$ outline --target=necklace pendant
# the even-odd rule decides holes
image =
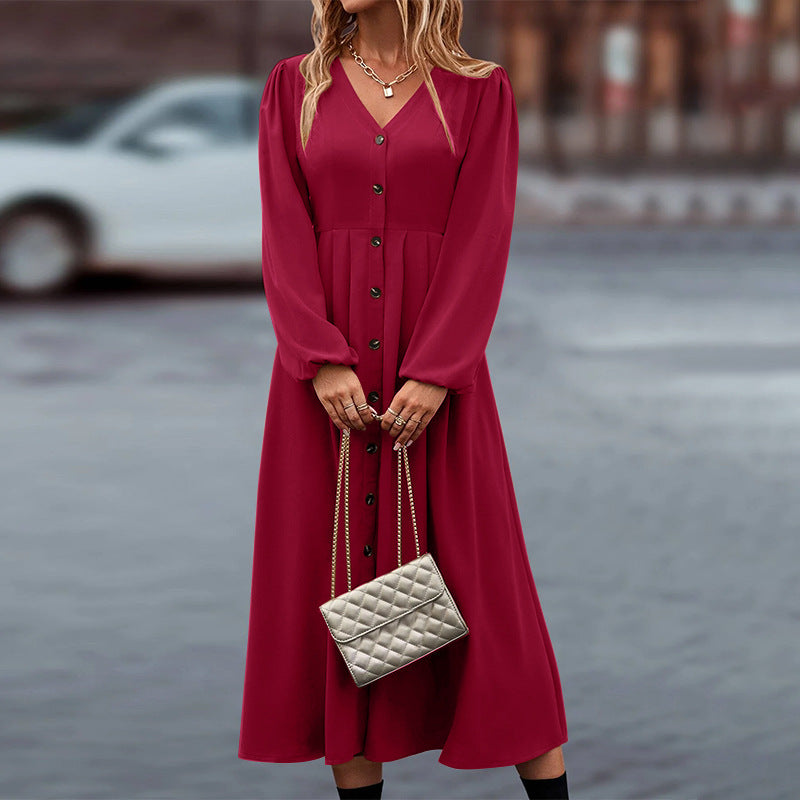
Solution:
[[[388,98],[393,96],[393,90],[391,86],[384,86],[383,89],[384,95],[387,99]]]

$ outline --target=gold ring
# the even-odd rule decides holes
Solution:
[[[397,415],[393,424],[404,425],[406,421],[399,415]]]

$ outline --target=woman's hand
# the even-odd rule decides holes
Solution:
[[[370,405],[358,410],[356,406],[364,405],[366,401],[359,378],[350,365],[326,363],[321,366],[312,380],[312,384],[320,401],[336,426],[339,430],[350,429],[364,430],[367,424],[376,420]]]
[[[448,389],[439,385],[408,379],[394,396],[386,411],[381,416],[381,428],[389,432],[392,437],[396,437],[395,448],[409,445],[420,436],[448,394]],[[403,426],[395,424],[396,415],[401,416],[406,422]]]

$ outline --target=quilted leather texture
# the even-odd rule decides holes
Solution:
[[[430,553],[425,554],[320,605],[320,610],[356,684],[363,686],[436,650],[468,633],[468,627],[454,602]]]

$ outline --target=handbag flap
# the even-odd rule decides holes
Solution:
[[[360,585],[347,592],[343,593],[321,605],[320,609],[334,639],[340,642],[345,642],[391,622],[438,598],[444,592],[444,581],[430,553],[425,554],[398,567],[392,571]]]

